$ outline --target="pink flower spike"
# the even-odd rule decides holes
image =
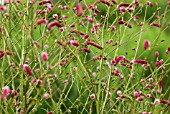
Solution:
[[[143,98],[139,97],[135,100],[137,100],[139,102],[143,101]]]
[[[94,93],[90,95],[91,100],[92,99],[95,99],[95,94]]]
[[[148,112],[142,112],[142,114],[148,114]]]
[[[140,63],[141,64],[147,64],[147,61],[145,60],[134,60],[134,64]]]
[[[118,96],[121,96],[122,94],[121,90],[118,90],[117,93]]]
[[[4,53],[1,49],[0,51],[0,59],[2,59],[4,55]]]
[[[76,13],[78,16],[83,15],[83,11],[82,4],[78,3],[76,6]]]
[[[109,1],[105,0],[100,0],[100,2],[109,6],[111,6],[111,3]]]
[[[42,52],[41,55],[44,61],[47,61],[48,60],[48,56],[47,52]]]
[[[160,27],[160,24],[154,22],[149,25],[151,26]]]
[[[149,40],[145,40],[144,43],[144,48],[145,50],[148,49],[149,45],[150,45],[150,41]]]
[[[116,0],[112,0],[113,4],[117,4]]]
[[[48,21],[45,19],[41,19],[37,21],[37,25],[43,24],[47,24]]]
[[[20,114],[24,114],[26,112],[24,110],[20,110]]]
[[[92,74],[95,78],[97,74],[96,73],[96,72],[93,72]]]
[[[134,7],[132,7],[128,8],[129,13],[130,12],[133,12],[134,11]]]
[[[89,35],[87,34],[82,38],[85,39],[89,38]]]
[[[146,4],[148,6],[153,7],[153,4],[149,1],[147,1]]]
[[[5,100],[9,93],[10,93],[10,89],[9,86],[6,86],[2,88],[2,92],[1,99],[4,100]]]
[[[53,112],[51,111],[46,114],[53,114]]]
[[[62,24],[60,23],[56,20],[56,21],[49,23],[47,27],[48,29],[52,29],[54,26],[61,27],[62,27]]]
[[[135,90],[134,95],[137,99],[139,97],[139,93],[140,92],[136,91]]]
[[[151,85],[150,84],[146,84],[145,88],[147,89],[151,88]]]
[[[156,62],[155,67],[157,67],[161,65],[163,61],[163,59],[161,59],[161,60]]]
[[[170,53],[170,45],[166,51],[166,54]]]
[[[49,94],[47,93],[46,93],[42,96],[46,99],[50,98],[49,97]]]
[[[53,14],[52,17],[56,19],[58,19],[58,15],[57,14]]]
[[[32,77],[32,75],[33,75],[31,70],[27,64],[24,64],[23,67],[30,77]]]
[[[162,79],[160,79],[158,85],[158,93],[161,93],[162,91],[162,87],[163,83],[162,85]]]
[[[156,58],[160,57],[159,56],[159,52],[157,50],[155,53]]]
[[[77,41],[73,40],[71,40],[70,43],[74,46],[78,47],[79,45]]]
[[[67,79],[63,82],[67,85],[68,85],[69,81]]]
[[[153,82],[153,78],[150,78],[148,79],[151,84]]]
[[[101,46],[93,42],[88,41],[87,40],[86,45],[91,45],[99,49],[103,49]]]
[[[43,5],[49,3],[51,4],[52,3],[51,0],[43,0],[39,2],[39,5]]]
[[[82,48],[82,51],[89,53],[90,53],[90,50],[86,48]]]
[[[123,7],[121,7],[119,8],[120,12],[126,12],[126,9]]]
[[[160,103],[167,104],[168,104],[168,101],[166,100],[160,100]]]
[[[153,98],[151,94],[149,94],[145,95],[149,98]]]
[[[119,24],[123,24],[126,23],[122,20],[119,20],[118,23]]]
[[[134,0],[134,4],[138,5],[139,4],[138,0]]]
[[[7,11],[7,10],[6,6],[0,6],[0,11],[3,12]]]
[[[135,16],[134,19],[134,21],[137,21],[139,18],[139,16]]]
[[[155,99],[154,104],[155,105],[160,104],[160,100],[159,99]]]
[[[116,30],[116,26],[112,26],[111,29],[112,31]]]
[[[127,7],[131,4],[127,3],[120,3],[118,7],[126,6]]]
[[[17,0],[17,3],[21,3],[21,0]]]
[[[57,43],[62,46],[64,44],[62,42],[57,40],[56,43]]]

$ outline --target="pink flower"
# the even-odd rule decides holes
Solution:
[[[42,52],[41,55],[44,61],[47,61],[48,60],[48,56],[47,52]]]
[[[150,94],[145,95],[149,98],[152,98],[152,95]]]
[[[147,61],[145,60],[134,60],[134,64],[140,63],[141,64],[147,64]]]
[[[119,20],[118,23],[119,24],[123,24],[126,23],[122,20]]]
[[[48,21],[45,19],[41,19],[37,21],[37,25],[43,24],[47,24]]]
[[[97,74],[98,73],[94,72],[91,74],[95,77]]]
[[[151,82],[153,82],[153,78],[149,78],[149,80],[148,78],[149,82],[153,83]]]
[[[94,93],[90,95],[91,100],[92,99],[95,99],[95,94]]]
[[[160,100],[159,99],[155,99],[154,104],[155,105],[160,104]]]
[[[143,98],[139,97],[138,96],[136,100],[139,102],[143,101]]]
[[[43,97],[46,99],[50,98],[49,97],[49,94],[47,93],[45,93]]]
[[[88,41],[87,40],[86,45],[91,45],[99,49],[103,49],[101,46],[93,42]]]
[[[151,26],[160,27],[160,24],[154,22],[149,25]]]
[[[112,1],[115,5],[117,3],[116,0],[112,0]]]
[[[56,19],[58,18],[58,15],[57,14],[53,14],[52,17]]]
[[[53,22],[49,23],[47,27],[48,29],[52,29],[54,26],[61,27],[62,27],[62,24],[60,23],[56,20]]]
[[[162,85],[162,79],[160,79],[158,83],[158,93],[161,93],[162,91],[162,87],[163,83]]]
[[[163,60],[162,58],[161,60],[156,62],[155,67],[157,67],[162,64]]]
[[[5,100],[9,93],[10,93],[10,89],[9,86],[6,86],[2,88],[2,92],[1,99],[4,100]]]
[[[77,41],[73,40],[71,40],[70,43],[74,46],[78,47],[79,45],[79,43]]]
[[[151,85],[150,84],[146,84],[145,88],[147,89],[151,88]]]
[[[134,19],[134,21],[137,21],[139,18],[139,16],[135,16]]]
[[[4,55],[4,51],[0,50],[0,59],[2,59]]]
[[[52,3],[51,0],[43,0],[39,2],[39,5],[43,5],[48,3]]]
[[[170,103],[166,100],[160,100],[160,103],[166,104]]]
[[[46,114],[53,114],[53,112],[51,111]]]
[[[134,0],[134,4],[138,5],[139,1],[138,3],[138,0]]]
[[[66,85],[70,82],[66,79],[64,82]]]
[[[81,4],[79,2],[76,6],[76,14],[80,16],[81,15],[83,15],[83,9]]]
[[[128,8],[129,13],[130,12],[133,12],[134,11],[134,7],[132,7]]]
[[[32,75],[33,75],[31,70],[27,64],[24,64],[23,67],[30,77],[32,77]]]
[[[122,94],[122,93],[119,89],[117,92],[118,97],[119,96],[123,95]]]
[[[156,58],[160,57],[159,56],[159,52],[157,50],[155,53]]]
[[[64,44],[62,42],[57,40],[56,42],[60,45],[62,46]]]
[[[109,6],[111,6],[111,3],[109,1],[105,0],[100,0],[100,2],[105,4]]]
[[[82,48],[82,51],[89,53],[90,53],[90,50],[86,48]]]
[[[138,98],[140,93],[138,92],[140,91],[135,91],[134,94],[135,97]]]
[[[146,4],[148,6],[153,7],[153,4],[149,1],[147,1]]]
[[[24,114],[26,112],[24,110],[20,110],[20,114]]]
[[[111,29],[112,31],[116,30],[116,26],[112,26]]]
[[[166,54],[170,53],[170,45],[166,51]]]
[[[148,49],[149,45],[150,45],[150,41],[149,40],[145,40],[144,43],[144,48],[145,50]]]
[[[87,39],[89,36],[87,33],[83,38],[83,39]]]
[[[127,3],[120,3],[118,7],[126,6],[127,7],[131,4]]]
[[[126,12],[126,9],[123,7],[121,7],[119,8],[120,12]]]
[[[8,10],[7,9],[6,6],[0,6],[0,11],[4,12]]]
[[[41,85],[43,83],[42,78],[41,78],[37,80],[38,85]]]
[[[61,27],[60,30],[60,32],[64,32],[66,28],[65,27]]]

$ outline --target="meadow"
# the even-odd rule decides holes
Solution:
[[[153,0],[148,1],[134,0],[12,0],[0,0],[0,114],[169,114],[170,112],[170,18],[170,0],[159,1]]]

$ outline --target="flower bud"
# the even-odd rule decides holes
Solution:
[[[42,55],[43,60],[46,61],[48,60],[48,56],[47,52],[42,52],[41,57]]]

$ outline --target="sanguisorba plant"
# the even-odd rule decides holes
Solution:
[[[0,11],[0,102],[0,114],[53,114],[71,113],[84,114],[137,114],[165,114],[170,112],[169,82],[170,48],[166,43],[170,39],[165,36],[162,37],[169,28],[170,23],[168,19],[170,17],[169,13],[170,1],[162,0],[164,7],[160,7],[159,3],[155,3],[148,1],[142,1],[134,0],[130,2],[121,2],[114,0],[93,0],[90,5],[86,0],[74,1],[59,0],[55,3],[50,0],[43,0],[39,1],[35,0],[1,0]]]

